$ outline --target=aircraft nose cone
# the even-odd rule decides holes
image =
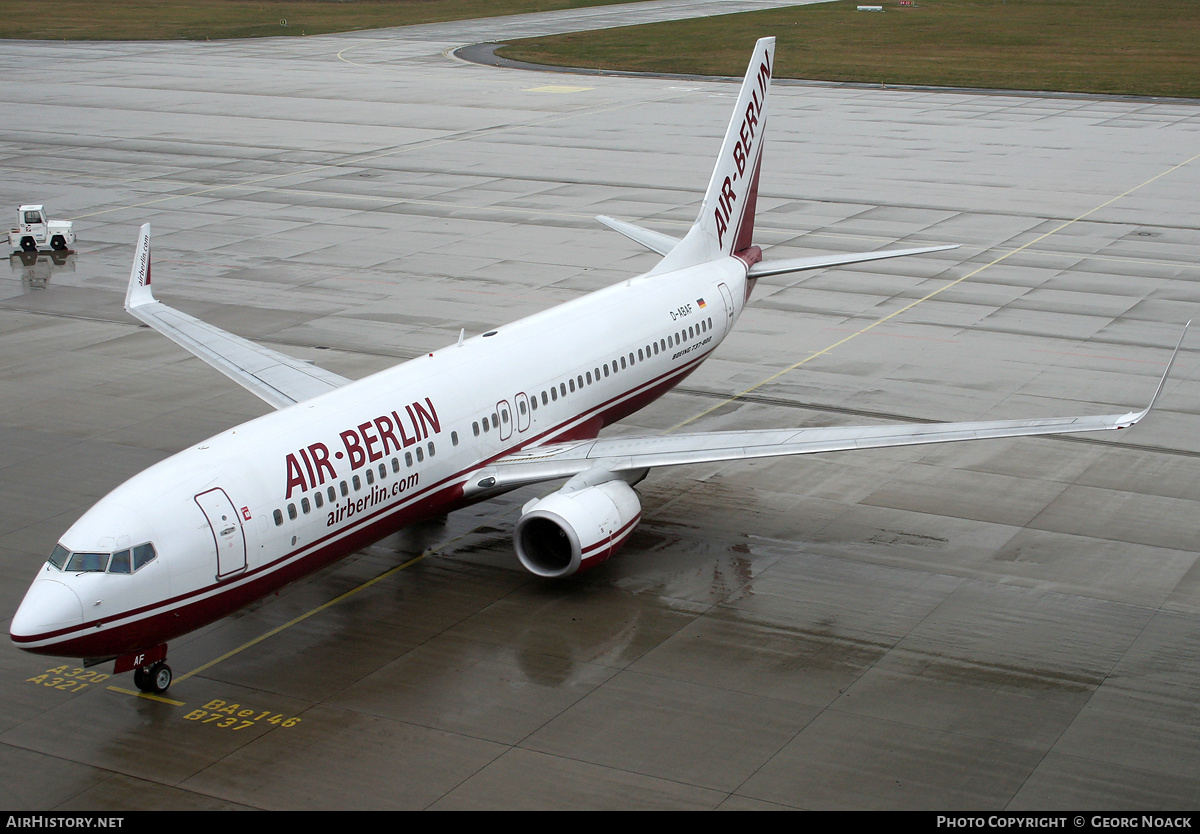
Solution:
[[[83,608],[80,600],[73,590],[62,583],[51,579],[37,579],[31,586],[13,618],[10,628],[10,637],[15,641],[40,635],[62,628],[78,625],[83,622]]]

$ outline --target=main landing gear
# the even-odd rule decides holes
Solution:
[[[134,683],[141,692],[156,694],[163,694],[169,687],[173,678],[172,669],[166,664],[167,644],[161,644],[147,651],[127,654],[117,658],[114,668],[114,675],[133,670],[134,674]]]

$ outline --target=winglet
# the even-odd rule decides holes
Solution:
[[[1165,384],[1177,357],[1188,329],[1192,323],[1190,319],[1184,326],[1171,357],[1149,404],[1141,411],[1130,415],[1131,419],[1123,427],[1132,426],[1141,420],[1152,410],[1164,388]]]
[[[130,276],[125,305],[127,312],[132,309],[155,301],[151,286],[151,252],[150,239],[151,227],[148,222],[141,227],[136,251]]]

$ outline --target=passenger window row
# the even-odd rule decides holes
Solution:
[[[541,405],[545,406],[610,376],[631,368],[635,365],[697,338],[712,330],[713,323],[710,317],[639,348],[591,370],[578,374],[540,392]],[[472,423],[473,435],[477,437],[510,422],[508,412],[501,409]],[[540,397],[536,394],[529,398],[530,411],[537,411]],[[522,416],[526,413],[524,401],[519,401],[518,407]]]
[[[381,462],[376,465],[366,467],[362,472],[353,474],[349,481],[341,480],[336,488],[331,484],[323,490],[319,488],[313,492],[311,502],[308,495],[302,496],[298,504],[290,501],[286,506],[287,518],[294,521],[302,514],[308,514],[315,509],[321,509],[327,501],[331,505],[337,503],[339,490],[341,497],[349,497],[351,493],[361,491],[365,482],[367,486],[385,482],[389,476],[387,463]],[[436,448],[434,442],[430,441],[423,447],[419,445],[404,453],[404,466],[408,468],[425,461],[426,455],[431,459],[436,455]],[[402,468],[399,456],[393,456],[390,462],[392,474],[400,473]],[[284,519],[284,511],[278,508],[273,511],[273,519],[276,526],[282,526]],[[451,441],[453,446],[458,446],[458,436],[456,431],[451,433]]]

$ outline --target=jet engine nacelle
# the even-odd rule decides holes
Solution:
[[[619,549],[641,518],[640,502],[636,493],[626,481],[616,479],[586,486],[573,479],[558,491],[527,503],[515,528],[514,541],[517,554],[524,567],[536,575],[552,578],[564,577],[593,567],[605,561]]]

